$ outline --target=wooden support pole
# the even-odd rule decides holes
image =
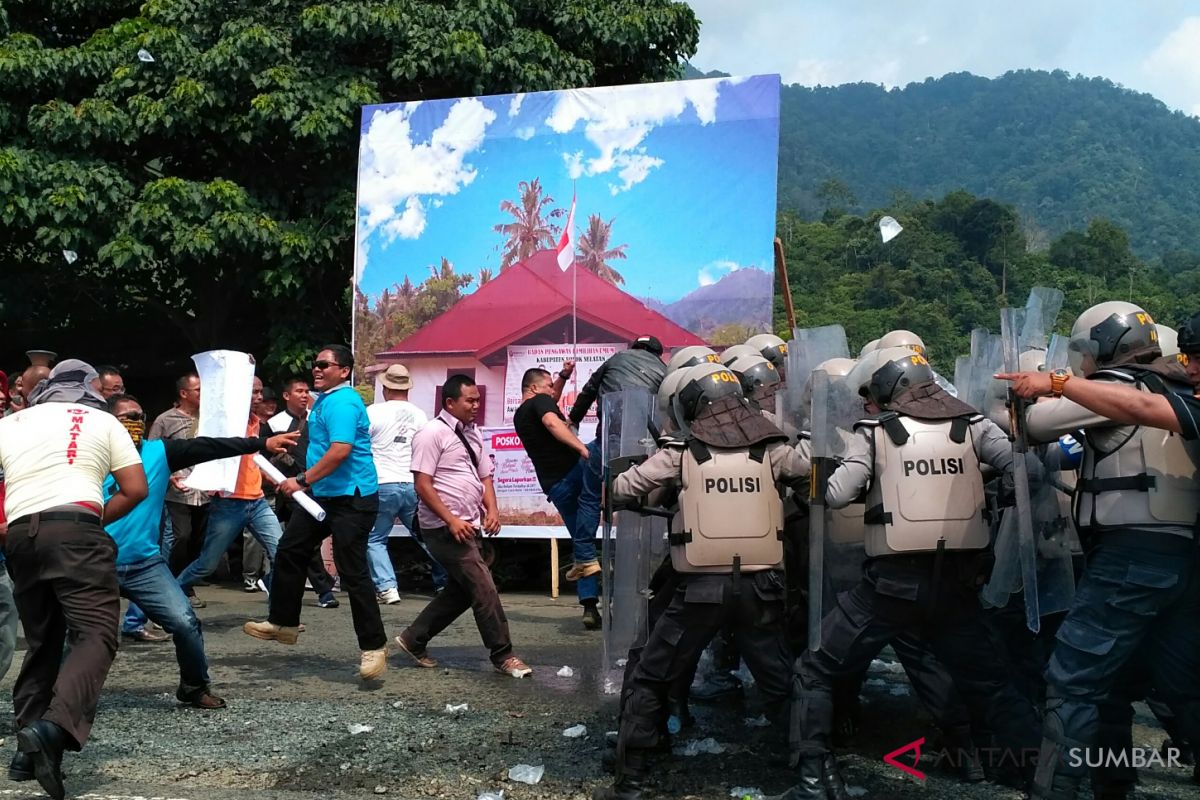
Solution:
[[[557,538],[550,538],[550,561],[551,583],[551,598],[556,600],[559,596],[559,552]]]
[[[776,277],[783,297],[789,332],[796,328],[796,320],[792,296],[787,273],[783,246],[781,241],[777,236],[774,240],[774,254]]]

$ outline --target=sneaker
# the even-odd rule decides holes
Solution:
[[[328,592],[320,597],[318,601],[318,606],[322,608],[336,608],[340,606],[340,602],[336,599],[332,593]]]
[[[381,592],[377,592],[377,600],[380,604],[391,605],[401,603],[401,598],[397,589],[393,587]]]
[[[395,641],[400,650],[407,654],[419,667],[426,668],[435,668],[437,665],[437,661],[431,658],[425,650],[418,651],[406,643],[402,634],[395,637]]]
[[[533,670],[518,658],[514,656],[510,656],[501,664],[495,665],[495,669],[502,674],[505,674],[515,678],[522,678],[532,674]]]
[[[565,580],[570,581],[577,581],[582,578],[590,577],[601,572],[601,568],[597,560],[592,560],[576,563],[565,573]]]
[[[202,609],[207,607],[207,603],[196,595],[192,595],[188,597],[190,606],[194,609]]]
[[[602,620],[596,604],[593,603],[583,606],[582,623],[586,630],[599,630],[602,626]]]
[[[257,579],[256,586],[260,592],[268,593],[268,588],[263,578]]]
[[[366,650],[361,652],[359,675],[362,680],[372,680],[380,678],[386,672],[387,662],[387,646],[377,650]]]
[[[247,593],[254,593],[260,591],[257,580],[251,579],[244,579],[243,587],[243,591]]]
[[[277,641],[282,644],[292,645],[296,644],[300,632],[298,627],[279,626],[268,621],[259,622],[249,621],[243,625],[243,632],[257,639]]]

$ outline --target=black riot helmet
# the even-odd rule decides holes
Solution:
[[[1200,355],[1200,313],[1197,313],[1181,325],[1178,330],[1177,348],[1179,353],[1190,358]]]
[[[895,397],[909,387],[934,381],[934,374],[926,359],[921,355],[910,350],[906,354],[886,360],[875,370],[866,388],[872,400],[882,408],[886,408]]]
[[[719,398],[730,396],[744,397],[741,383],[738,378],[729,368],[717,363],[705,363],[688,368],[680,382],[673,401],[678,422],[685,426],[696,418],[702,410]]]
[[[774,395],[782,385],[782,379],[778,371],[772,363],[760,355],[747,355],[737,358],[728,364],[729,368],[738,376],[741,381],[744,394],[748,397],[755,399],[760,399]]]

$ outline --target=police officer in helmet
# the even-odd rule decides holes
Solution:
[[[631,504],[659,488],[679,488],[678,510],[670,526],[671,561],[679,578],[667,607],[654,624],[635,668],[627,674],[618,742],[615,784],[594,794],[603,800],[638,800],[646,783],[649,753],[661,745],[670,687],[689,669],[715,634],[728,623],[760,689],[772,707],[783,708],[788,693],[789,659],[783,635],[784,582],[781,574],[783,507],[778,483],[798,479],[808,473],[808,463],[785,443],[787,437],[747,403],[736,376],[720,364],[707,363],[690,368],[675,394],[673,404],[687,437],[617,475],[611,486],[615,504]]]
[[[1017,751],[1036,742],[1037,722],[1032,706],[1011,685],[984,623],[977,594],[990,569],[989,530],[984,515],[983,463],[1011,476],[1013,453],[1007,437],[992,423],[939,387],[925,358],[907,348],[869,353],[863,370],[851,372],[871,416],[857,423],[844,461],[830,476],[824,498],[833,509],[845,507],[866,491],[865,538],[866,559],[861,580],[823,617],[820,650],[806,650],[795,663],[792,710],[792,754],[799,771],[798,782],[783,796],[789,800],[845,800],[848,796],[830,747],[833,718],[832,693],[835,679],[865,668],[883,647],[904,634],[921,639],[950,671],[965,702],[990,723],[999,743]]]
[[[1074,800],[1087,773],[1086,765],[1067,755],[1071,748],[1087,748],[1114,739],[1112,713],[1119,710],[1126,740],[1132,714],[1126,701],[1112,703],[1130,692],[1130,676],[1146,671],[1159,697],[1175,714],[1180,734],[1193,742],[1200,741],[1200,635],[1195,624],[1200,611],[1200,589],[1196,543],[1200,490],[1196,481],[1200,444],[1166,431],[1115,422],[1062,396],[1070,373],[1062,370],[1050,376],[1051,390],[1057,399],[1032,405],[1026,414],[1029,438],[1048,442],[1065,432],[1082,430],[1084,448],[1072,511],[1087,558],[1070,610],[1061,626],[1047,671],[1047,704],[1043,740],[1032,797],[1044,800]],[[1107,302],[1088,309],[1076,320],[1069,347],[1077,381],[1118,385],[1169,398],[1191,398],[1199,371],[1189,363],[1184,369],[1176,359],[1163,359],[1157,327],[1143,308],[1127,302]],[[1106,800],[1131,796],[1135,777],[1100,782],[1092,775],[1094,795]],[[1179,331],[1179,347],[1185,354],[1200,348],[1191,321]]]

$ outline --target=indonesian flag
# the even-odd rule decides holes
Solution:
[[[574,218],[576,202],[574,194],[566,225],[557,247],[557,262],[561,270],[565,272],[574,262],[575,257],[576,241],[574,231]]]

